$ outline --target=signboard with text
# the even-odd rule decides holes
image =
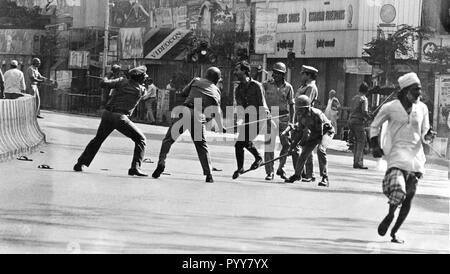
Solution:
[[[278,10],[274,8],[264,9],[266,8],[256,8],[255,25],[255,53],[262,54],[270,54],[275,52],[276,48],[276,36],[277,30]]]
[[[290,32],[332,30],[339,30],[356,29],[358,25],[358,18],[359,0],[346,0],[332,1],[325,6],[322,1],[308,0],[306,1],[293,1],[271,2],[269,7],[277,7],[278,11],[277,20],[278,26],[277,33]],[[266,5],[263,1],[256,6],[256,7]]]
[[[69,68],[74,69],[88,69],[90,64],[90,62],[89,51],[70,51],[69,56]]]
[[[362,50],[358,47],[358,43],[350,41],[357,41],[358,35],[357,29],[352,31],[339,32],[331,31],[296,33],[281,33],[277,35],[276,52],[268,57],[273,58],[285,58],[291,48],[295,52],[297,58],[354,58],[361,54]]]
[[[190,30],[184,29],[176,29],[169,35],[144,58],[153,59],[159,59],[179,42],[190,32]]]

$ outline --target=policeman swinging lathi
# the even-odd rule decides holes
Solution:
[[[100,124],[95,137],[88,145],[78,160],[73,169],[77,172],[83,171],[84,166],[89,166],[103,143],[110,134],[115,130],[117,130],[132,140],[135,144],[133,159],[128,174],[131,176],[139,176],[144,177],[149,176],[140,170],[143,158],[145,153],[146,139],[144,135],[129,118],[130,116],[141,99],[145,94],[145,88],[143,84],[147,76],[146,72],[147,70],[145,66],[142,66],[129,70],[130,79],[121,78],[112,80],[104,79],[101,83],[102,88],[116,89],[106,106],[102,116]]]

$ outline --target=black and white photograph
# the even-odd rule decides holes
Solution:
[[[277,255],[323,254],[450,254],[450,0],[33,0],[0,0],[0,254],[130,254],[177,255],[153,263],[170,265],[174,271],[225,272],[276,271],[284,260]]]

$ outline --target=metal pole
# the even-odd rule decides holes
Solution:
[[[263,57],[263,69],[261,77],[261,81],[264,82],[267,80],[267,74],[265,73],[267,70],[267,54],[264,54]],[[266,0],[266,8],[269,8],[269,4],[270,0]]]
[[[291,83],[292,73],[292,69],[290,68],[287,69],[287,74],[286,78],[287,82]]]
[[[108,63],[107,61],[108,57],[109,43],[109,35],[110,15],[110,1],[108,0],[106,0],[106,4],[105,23],[104,44],[103,55],[102,74],[102,77],[105,77],[106,73],[106,68]]]

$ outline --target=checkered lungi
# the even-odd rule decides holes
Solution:
[[[396,168],[390,168],[386,173],[382,184],[383,192],[389,199],[389,204],[392,205],[399,206],[405,199],[407,195],[414,195],[416,191],[418,180],[422,175],[419,173],[409,172]]]

